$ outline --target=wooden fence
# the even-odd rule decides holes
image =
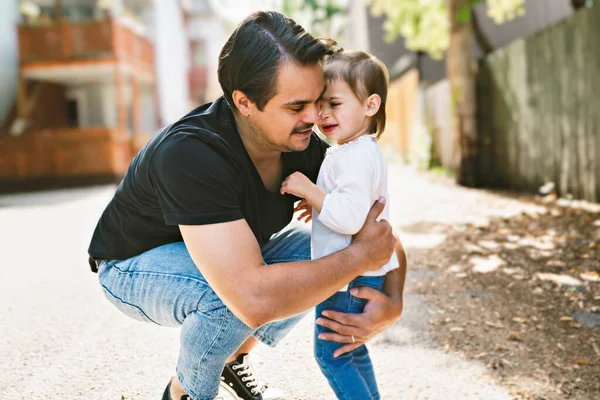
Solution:
[[[478,131],[480,139],[479,182],[482,186],[508,187],[533,191],[546,182],[555,182],[559,194],[571,194],[575,197],[592,201],[600,201],[600,5],[591,8],[582,10],[558,24],[531,37],[519,40],[489,56],[481,65],[477,83],[478,119]]]

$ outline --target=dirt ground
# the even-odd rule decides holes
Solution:
[[[509,387],[515,399],[600,399],[600,204],[596,204],[558,199],[553,195],[543,197],[511,193],[489,192],[493,197],[504,197],[526,206],[526,210],[515,214],[493,217],[483,222],[450,224],[421,222],[402,227],[403,232],[445,236],[443,245],[426,250],[426,261],[409,265],[422,277],[415,286],[407,287],[407,292],[423,294],[428,301],[436,305],[437,310],[428,320],[436,341],[450,352],[470,360],[477,360],[486,364],[492,376],[501,384]],[[438,185],[454,186],[446,179],[429,175],[428,179]],[[417,254],[417,259],[424,260],[425,254]]]
[[[545,201],[534,197],[459,187],[448,180],[392,164],[390,168],[391,222],[400,232],[409,257],[404,313],[398,322],[368,343],[383,397],[387,400],[451,400],[600,399],[600,284],[599,279],[600,205],[560,200]],[[97,219],[114,192],[115,186],[95,187],[0,196],[0,235],[3,261],[0,266],[0,333],[0,399],[139,400],[160,399],[166,382],[174,373],[179,347],[179,330],[140,322],[127,317],[106,301],[95,275],[88,270],[86,250]],[[262,345],[253,353],[259,373],[271,384],[298,400],[327,400],[335,398],[313,358],[313,316],[310,312],[275,350]]]

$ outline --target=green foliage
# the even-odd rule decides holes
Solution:
[[[384,29],[386,33],[386,40],[391,42],[399,36],[405,37],[407,48],[416,51],[423,51],[429,53],[433,58],[440,59],[449,46],[449,30],[450,24],[447,6],[447,0],[366,0],[371,6],[371,13],[375,16],[385,15]],[[524,14],[524,0],[485,0],[488,8],[488,15],[498,24]],[[484,0],[467,0],[464,7],[458,10],[456,17],[459,23],[469,23],[471,19],[472,5]]]
[[[522,15],[525,13],[524,6],[525,0],[486,0],[488,7],[488,14],[498,25],[508,20],[510,20]]]
[[[435,58],[441,58],[449,43],[449,23],[447,15],[446,0],[370,0],[372,15],[377,16],[385,15],[387,17],[383,25],[387,41],[393,41],[399,36],[405,37],[407,47],[416,51],[425,51]]]
[[[305,28],[316,36],[337,38],[338,37],[342,27],[335,23],[339,18],[344,16],[346,12],[346,5],[347,1],[341,0],[283,0],[282,12],[301,23]]]

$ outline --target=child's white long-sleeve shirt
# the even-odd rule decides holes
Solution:
[[[383,197],[387,200],[380,218],[389,220],[389,208],[390,202],[387,186],[387,168],[383,154],[374,137],[370,135],[364,135],[346,144],[332,147],[328,150],[318,175],[317,184],[326,194],[320,214],[314,207],[312,213],[312,225],[311,250],[313,259],[318,259],[345,248],[350,245],[352,238],[363,226],[370,208],[379,197]],[[379,276],[383,275],[399,266],[396,255],[392,255],[390,261],[380,269],[375,271],[369,271],[363,276]]]

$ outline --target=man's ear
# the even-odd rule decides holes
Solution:
[[[238,90],[234,90],[232,94],[232,98],[235,105],[239,111],[244,117],[248,117],[250,115],[253,103],[242,91]]]
[[[365,102],[366,108],[366,116],[371,117],[375,115],[378,112],[381,105],[381,99],[379,95],[377,94],[373,94],[369,96]]]

